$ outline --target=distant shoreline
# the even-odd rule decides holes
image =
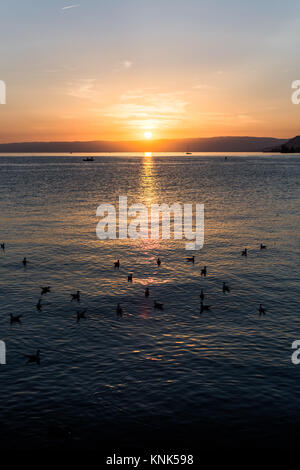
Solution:
[[[97,158],[109,157],[113,158],[122,157],[132,158],[171,157],[185,158],[187,159],[195,157],[220,157],[224,158],[227,157],[229,161],[231,156],[233,158],[242,157],[269,157],[292,156],[300,156],[300,152],[296,153],[292,152],[293,153],[268,152],[264,151],[254,152],[198,152],[192,152],[192,154],[186,155],[185,152],[76,152],[72,153],[66,152],[0,152],[0,158],[11,157],[19,157],[46,158],[50,157],[77,158],[85,159],[88,155]],[[89,163],[89,160],[82,163]],[[96,160],[90,162],[95,163]]]
[[[117,142],[109,141],[89,141],[59,142],[22,142],[4,143],[0,144],[0,153],[94,153],[147,152],[179,152],[183,153],[208,152],[262,152],[267,150],[280,148],[290,141],[286,139],[280,139],[269,137],[229,136],[223,137],[201,138],[184,139],[140,141],[121,141]]]

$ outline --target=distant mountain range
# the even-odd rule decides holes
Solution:
[[[300,136],[297,136],[293,138],[282,143],[275,147],[273,147],[269,149],[265,149],[265,151],[277,152],[284,153],[300,153]]]
[[[97,152],[184,152],[258,152],[268,149],[280,148],[294,140],[281,139],[262,137],[213,137],[211,138],[201,138],[166,140],[140,141],[123,141],[119,142],[105,141],[84,141],[62,142],[29,142],[7,143],[0,144],[0,153],[10,152],[17,153],[68,153],[72,152],[76,153]],[[296,137],[298,146],[300,146],[300,137]],[[271,150],[275,152],[281,150]]]

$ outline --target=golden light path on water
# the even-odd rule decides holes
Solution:
[[[145,155],[143,159],[143,163],[140,174],[139,201],[146,206],[148,210],[148,214],[150,215],[150,208],[152,204],[159,204],[157,192],[157,184],[156,179],[155,164],[152,158],[152,152],[145,152]],[[161,244],[160,240],[154,239],[151,238],[151,225],[150,216],[148,216],[148,239],[139,240],[141,250],[143,250],[144,254],[148,254],[150,257],[149,262],[155,262],[155,257],[152,253],[156,250],[159,250]]]

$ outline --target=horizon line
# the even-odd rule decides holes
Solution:
[[[35,144],[68,143],[91,143],[100,142],[117,143],[146,142],[145,139],[141,139],[121,140],[100,139],[94,140],[33,140],[11,141],[0,142],[0,145],[29,144]],[[197,137],[173,138],[175,139],[170,138],[152,139],[147,141],[148,144],[163,141],[167,142],[194,140],[222,139],[236,138],[261,139],[287,140],[289,140],[298,136],[290,137],[287,138],[285,137],[261,136],[249,135],[218,135],[210,137]]]

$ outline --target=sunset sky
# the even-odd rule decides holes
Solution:
[[[77,0],[72,1],[10,0],[1,2],[0,37],[1,58],[0,79],[7,83],[7,104],[0,106],[0,142],[42,140],[121,140],[144,139],[145,132],[151,132],[154,139],[237,135],[270,136],[286,138],[299,134],[300,107],[291,103],[291,82],[300,78],[299,60],[300,0],[245,1],[235,0]]]

